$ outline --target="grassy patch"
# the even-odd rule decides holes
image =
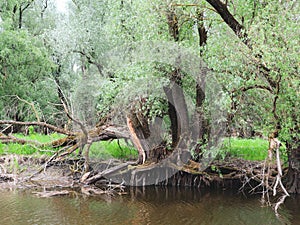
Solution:
[[[37,150],[37,149],[29,145],[22,145],[14,143],[13,143],[5,145],[6,144],[0,144],[0,154],[10,154],[27,155],[31,155],[38,151]]]
[[[268,145],[268,141],[263,139],[250,139],[232,138],[228,138],[224,140],[223,145],[221,149],[218,154],[218,159],[223,159],[228,156],[235,158],[242,158],[248,160],[264,160],[267,156]],[[116,141],[118,140],[115,140],[110,142],[106,141],[98,142],[92,144],[90,151],[90,157],[96,159],[104,159],[104,160],[112,158],[129,160],[127,159],[137,159],[138,155],[137,151],[132,147],[128,146],[123,140]],[[8,154],[29,155],[35,154],[39,155],[44,154],[52,155],[55,150],[53,149],[43,149],[47,151],[39,151],[36,147],[29,145],[22,145],[13,143],[9,144],[0,144],[0,155]],[[49,135],[45,135],[34,133],[27,136],[20,134],[16,134],[15,136],[22,139],[35,140],[42,143],[46,143],[63,137],[63,135],[55,133]],[[284,147],[281,147],[281,154],[286,162],[287,157],[286,150]]]
[[[23,145],[15,143],[5,144],[1,144],[0,142],[0,155],[8,154],[27,155],[31,155],[36,153],[39,154],[47,154],[51,155],[54,150],[55,149],[40,149],[46,151],[39,151],[39,149],[29,144]],[[52,141],[63,137],[63,135],[55,133],[53,133],[49,135],[45,135],[36,133],[33,133],[29,135],[18,134],[14,134],[14,136],[21,139],[39,141],[37,142],[44,143],[50,142]]]
[[[123,159],[136,159],[138,154],[136,150],[132,147],[129,147],[124,141],[120,140],[119,141],[119,145],[117,140],[115,140],[110,142],[106,141],[99,142],[95,143],[92,144],[90,151],[90,157],[93,158],[108,159],[112,158]]]
[[[242,158],[248,160],[263,160],[267,157],[269,144],[267,140],[257,138],[255,139],[250,139],[232,138],[228,138],[224,140],[222,149],[220,150],[219,155],[220,158],[224,158],[227,156],[238,158]],[[285,159],[286,157],[286,151],[285,147],[281,147],[280,149],[282,154]]]
[[[107,159],[113,158],[122,159],[136,159],[138,154],[136,150],[132,147],[129,147],[124,141],[120,140],[118,145],[118,141],[115,140],[110,142],[106,141],[93,143],[90,150],[90,158]],[[39,149],[30,144],[22,145],[14,143],[8,144],[0,144],[0,155],[10,154],[25,155],[34,155],[32,154],[42,155],[43,154],[52,155],[55,149]],[[49,135],[45,135],[36,133],[33,133],[29,135],[18,134],[14,134],[14,136],[21,139],[32,140],[37,141],[41,143],[47,143],[65,136],[60,134],[54,133]]]

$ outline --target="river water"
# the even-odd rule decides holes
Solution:
[[[281,217],[278,219],[270,207],[262,207],[259,196],[246,196],[239,194],[230,192],[202,191],[192,188],[181,188],[171,187],[167,188],[159,187],[149,187],[145,188],[134,188],[128,189],[126,195],[121,195],[109,196],[105,195],[93,197],[89,197],[74,193],[67,196],[60,196],[48,198],[39,198],[30,191],[10,190],[0,190],[0,225],[6,225],[61,224],[102,224],[106,225],[113,224],[158,224],[165,225],[170,224],[174,225],[179,224],[219,225],[233,225],[237,224],[252,225],[300,224],[300,196],[288,198],[280,210]]]

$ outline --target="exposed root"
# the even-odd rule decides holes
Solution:
[[[274,209],[276,216],[279,216],[278,210],[281,204],[283,204],[285,200],[289,195],[285,187],[282,182],[283,171],[282,169],[279,150],[280,144],[279,140],[273,137],[270,141],[270,146],[268,150],[268,158],[264,160],[263,166],[259,174],[254,174],[252,173],[250,177],[246,176],[245,177],[244,183],[242,187],[243,188],[248,184],[251,188],[250,193],[262,193],[261,202],[270,206],[274,206]],[[278,194],[282,194],[279,199],[276,203],[272,203],[269,193],[273,193],[273,197],[277,196]],[[275,152],[276,162],[274,166],[272,162],[273,158],[273,152]],[[251,180],[255,180],[258,184],[255,186],[251,186]],[[276,170],[278,171],[274,171],[274,167]]]

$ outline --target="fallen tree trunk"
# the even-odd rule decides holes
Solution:
[[[49,143],[44,144],[44,146],[54,147],[54,148],[76,143],[82,138],[83,134],[82,132],[75,132],[66,130],[44,122],[23,122],[8,120],[0,120],[0,125],[14,125],[31,126],[35,126],[46,127],[55,132],[66,135],[67,136]],[[104,126],[97,127],[93,129],[88,131],[88,134],[94,142],[104,140],[120,139],[122,138],[129,139],[130,135],[126,127],[110,125],[102,125]],[[3,142],[7,141],[8,142],[17,142],[20,144],[25,144],[30,143],[39,145],[43,145],[42,144],[28,140],[22,139],[17,138],[11,135],[6,135],[0,132],[0,141]]]
[[[24,145],[27,144],[35,147],[39,149],[48,148],[53,148],[57,149],[64,148],[65,151],[55,157],[62,157],[66,155],[71,154],[79,148],[83,148],[86,143],[85,137],[88,136],[89,140],[89,143],[112,140],[115,139],[130,139],[130,134],[127,129],[127,127],[118,126],[110,125],[103,125],[87,131],[87,135],[82,132],[75,132],[62,129],[44,122],[23,122],[8,120],[0,120],[0,125],[11,125],[34,126],[46,127],[55,132],[66,135],[66,136],[48,143],[41,143],[37,141],[29,140],[18,138],[12,135],[6,135],[0,132],[0,143],[8,144],[9,143],[16,143]]]

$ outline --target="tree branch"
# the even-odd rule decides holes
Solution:
[[[21,125],[24,126],[37,126],[49,128],[49,129],[58,133],[64,134],[67,135],[74,136],[75,134],[75,133],[62,129],[50,124],[48,124],[44,122],[35,122],[37,121],[29,122],[24,122],[9,120],[0,120],[0,125],[3,124]]]
[[[218,13],[223,19],[228,26],[232,29],[238,38],[251,50],[252,50],[252,45],[250,44],[250,40],[248,37],[247,33],[244,29],[243,25],[239,23],[229,11],[226,5],[219,0],[206,0],[209,4],[213,6]],[[255,63],[257,63],[259,70],[260,74],[264,77],[272,88],[276,88],[276,81],[275,81],[270,77],[270,73],[271,71],[261,60],[261,55],[256,55],[254,58]]]
[[[12,95],[15,97],[19,100],[31,106],[32,109],[36,117],[38,123],[39,121],[40,123],[40,119],[37,111],[33,103],[28,102],[27,100],[23,99],[16,95]]]
[[[272,93],[272,89],[268,86],[262,85],[250,85],[252,86],[247,86],[241,87],[237,89],[234,89],[230,92],[233,93],[240,91],[245,92],[252,89],[261,89],[269,91],[271,93]]]
[[[98,63],[94,60],[93,60],[91,55],[88,54],[83,51],[77,50],[73,50],[74,53],[78,53],[83,56],[89,61],[87,62],[96,66],[100,74],[101,75],[103,76],[104,75],[103,72],[103,66],[99,63]]]
[[[247,37],[247,33],[243,31],[244,27],[239,23],[229,11],[226,4],[223,3],[219,0],[206,0],[218,13],[226,23],[242,41],[245,45],[247,45],[251,50],[252,48]]]

